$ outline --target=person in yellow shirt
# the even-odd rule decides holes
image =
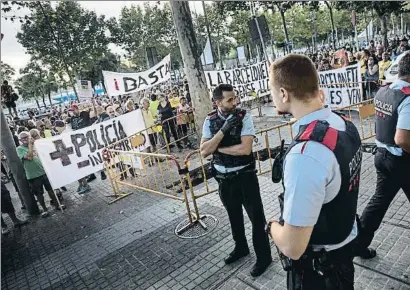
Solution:
[[[385,79],[384,74],[391,65],[392,63],[390,59],[390,57],[388,53],[386,52],[384,52],[382,56],[382,61],[380,61],[378,62],[379,68],[379,78],[380,80],[384,80]]]
[[[142,104],[142,108],[141,109],[148,135],[152,148],[151,152],[155,152],[156,151],[157,137],[156,133],[154,130],[155,123],[154,118],[152,115],[150,103],[149,99],[145,98],[141,99]]]
[[[181,104],[180,103],[180,98],[177,94],[173,93],[172,92],[169,96],[169,101],[171,105],[171,107],[175,110],[179,108]]]
[[[151,112],[153,118],[156,119],[158,114],[158,109],[159,101],[156,94],[152,94],[150,98],[152,99],[150,101],[147,99],[149,103],[149,109]]]

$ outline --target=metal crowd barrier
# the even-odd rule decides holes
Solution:
[[[141,132],[110,145],[104,152],[105,167],[114,193],[114,199],[110,203],[114,202],[131,194],[126,192],[126,189],[136,189],[176,200],[184,203],[187,211],[188,221],[182,228],[177,228],[176,233],[180,234],[199,224],[205,231],[208,227],[203,222],[207,215],[200,215],[198,204],[198,199],[218,191],[218,183],[213,179],[214,175],[211,165],[210,158],[202,158],[198,149],[187,153],[182,167],[176,157],[170,154],[161,154],[157,151],[166,149],[169,153],[170,145],[187,138],[186,136],[164,144],[154,153],[132,151],[121,149],[122,143],[127,142],[133,148],[137,148],[144,143]],[[293,122],[287,122],[282,124],[258,131],[255,137],[253,151],[256,163],[257,174],[262,175],[271,172],[273,160],[280,150],[283,139],[285,147],[290,144],[294,136],[292,128]],[[336,109],[356,124],[358,128],[363,141],[374,137],[374,127],[373,117],[375,113],[373,99]],[[163,130],[156,130],[160,134],[164,134]],[[165,122],[174,121],[173,117]],[[197,132],[190,132],[190,136]]]
[[[373,138],[375,135],[374,118],[375,114],[374,99],[369,99],[349,106],[338,108],[334,111],[338,111],[346,115],[358,128],[361,139],[363,141]],[[356,118],[358,118],[358,125],[357,123]]]
[[[105,168],[113,189],[115,199],[110,202],[110,204],[131,194],[126,192],[126,188],[131,188],[141,190],[185,203],[188,218],[188,222],[182,227],[178,228],[177,234],[182,234],[197,224],[206,230],[208,226],[202,221],[208,216],[204,215],[200,215],[196,200],[191,194],[194,211],[191,211],[190,201],[187,194],[187,188],[191,188],[191,183],[186,181],[184,174],[185,170],[181,167],[175,156],[166,154],[139,152],[127,151],[112,149],[105,149],[104,154]]]
[[[193,119],[193,113],[185,113],[166,119],[160,123],[161,129],[159,133],[159,137],[161,147],[157,148],[157,153],[165,148],[169,155],[171,152],[171,147],[180,146],[177,144],[185,143],[185,145],[191,144],[190,138],[194,138],[199,141],[199,136],[195,126],[195,123]],[[184,118],[188,119],[182,125],[180,119]],[[171,137],[173,137],[173,141],[171,141]]]

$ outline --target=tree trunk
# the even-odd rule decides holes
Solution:
[[[184,64],[185,71],[190,89],[191,98],[195,109],[195,122],[198,130],[202,129],[204,120],[212,109],[212,104],[206,82],[205,76],[198,52],[198,48],[190,10],[188,1],[169,1],[173,15],[174,22],[178,37],[181,54]]]
[[[51,107],[52,105],[51,92],[52,91],[48,90],[48,97],[50,104]]]
[[[5,116],[3,110],[1,110],[1,141],[2,149],[8,161],[8,164],[10,168],[24,203],[27,209],[29,215],[35,215],[39,214],[39,209],[33,195],[30,190],[29,185],[25,173],[23,165],[20,159],[17,154],[16,147]]]
[[[380,18],[381,27],[381,31],[382,37],[383,45],[386,49],[388,47],[388,43],[387,28],[387,20],[386,15],[381,15]]]
[[[44,93],[43,95],[42,93],[42,100],[45,108],[46,108],[45,97]]]
[[[333,15],[333,11],[331,6],[329,2],[327,1],[323,2],[325,3],[329,10],[330,17],[331,23],[332,33],[332,37],[333,49],[336,50],[336,45],[335,28]]]
[[[36,99],[35,99],[38,109],[40,109],[40,105],[38,100]]]
[[[291,48],[288,45],[290,41],[289,40],[289,36],[286,23],[285,17],[285,13],[281,8],[279,5],[278,8],[279,8],[282,21],[283,28],[284,30],[285,38],[287,43],[286,47],[289,54],[291,52]]]

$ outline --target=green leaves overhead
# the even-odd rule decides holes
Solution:
[[[31,22],[27,22],[22,25],[22,32],[17,34],[17,39],[27,50],[31,54],[39,58],[44,64],[49,65],[54,68],[63,68],[66,64],[74,75],[79,71],[90,66],[97,59],[104,55],[107,50],[107,46],[109,41],[105,34],[107,28],[104,16],[97,16],[94,12],[86,10],[81,7],[79,3],[70,1],[58,2],[54,9],[48,2],[37,3],[32,9]]]
[[[15,69],[8,64],[1,61],[1,68],[0,66],[1,72],[1,77],[0,81],[2,84],[4,80],[11,81],[13,77],[15,74]]]

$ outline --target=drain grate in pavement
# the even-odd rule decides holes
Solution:
[[[206,235],[213,231],[217,227],[218,223],[218,219],[211,215],[202,215],[199,219],[192,223],[188,219],[184,220],[177,225],[175,229],[175,234],[179,237],[185,239],[193,239],[201,237]]]

